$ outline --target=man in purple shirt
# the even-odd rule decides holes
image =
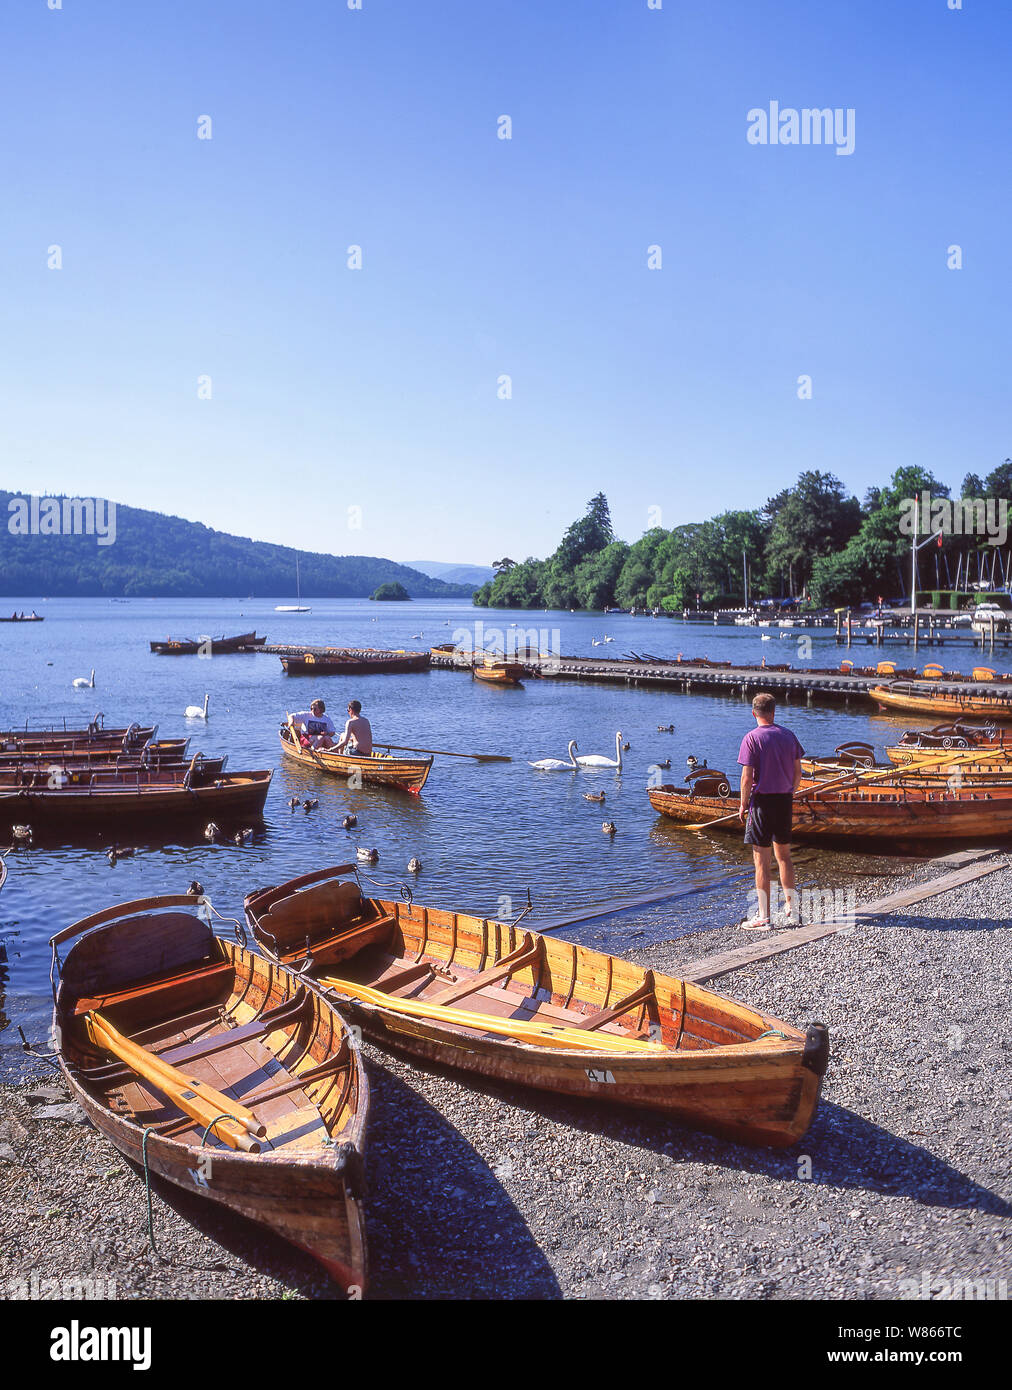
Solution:
[[[786,900],[785,916],[788,921],[797,921],[795,879],[790,850],[793,796],[801,782],[803,749],[793,733],[774,723],[775,699],[770,693],[759,693],[752,701],[752,711],[758,727],[744,736],[737,759],[741,767],[739,819],[746,824],[745,843],[753,848],[758,907],[756,916],[742,925],[748,930],[766,930],[770,928],[769,896],[770,890],[771,848],[777,859],[780,881]]]

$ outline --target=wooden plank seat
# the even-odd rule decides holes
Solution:
[[[146,999],[156,1002],[160,996],[167,997],[182,984],[209,982],[218,976],[234,974],[234,966],[229,962],[222,962],[196,969],[153,979],[134,987],[111,991],[107,993],[78,999],[73,1007],[73,1016],[80,1016],[91,1011],[101,1012],[121,1004]]]
[[[642,985],[612,1006],[585,1017],[577,1026],[586,1030],[594,1030],[613,1022],[634,1008],[641,1005],[646,1006],[653,1003],[656,1010],[655,985],[653,972],[647,969]]]
[[[301,943],[284,952],[280,958],[283,964],[299,963],[307,959],[307,969],[313,969],[313,962],[319,961],[334,962],[356,954],[367,946],[384,942],[390,934],[395,924],[393,915],[387,914],[349,926],[345,924],[330,936],[313,941],[308,935]]]
[[[244,1025],[225,1029],[185,1043],[172,1046],[164,1050],[153,1048],[147,1049],[167,1063],[174,1065],[185,1064],[214,1055],[246,1042],[258,1039],[277,1029],[298,1021],[304,1012],[309,998],[308,988],[301,986],[291,998],[275,1008],[260,1015]],[[91,1082],[117,1081],[130,1075],[129,1070],[117,1063],[82,1070],[79,1075]],[[140,1037],[136,1036],[130,1040],[143,1046]]]

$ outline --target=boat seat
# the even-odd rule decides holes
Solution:
[[[652,1001],[656,1007],[655,985],[653,971],[647,970],[644,975],[644,982],[635,990],[612,1006],[585,1017],[577,1026],[585,1030],[594,1030],[614,1021],[634,1008],[643,1005],[649,1005]]]
[[[155,980],[133,987],[88,997],[77,998],[72,1015],[76,1017],[91,1011],[106,1011],[118,1005],[143,999],[156,1005],[160,996],[167,996],[182,983],[190,984],[209,981],[219,976],[231,976],[235,973],[233,963],[227,961]]]
[[[317,961],[324,961],[329,964],[355,956],[367,946],[381,944],[386,941],[395,923],[394,915],[386,914],[360,923],[342,927],[330,935],[314,940],[307,934],[299,944],[294,944],[280,955],[282,963],[287,964],[304,960],[309,954]]]
[[[523,944],[485,970],[470,978],[428,997],[426,1002],[445,1006],[450,1005],[490,984],[495,983],[522,968],[535,962],[540,957],[541,941],[525,932]]]
[[[437,974],[433,964],[424,961],[403,968],[372,982],[370,987],[394,997],[399,997],[422,982]]]

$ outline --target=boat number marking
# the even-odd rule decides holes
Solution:
[[[612,1072],[605,1070],[586,1069],[586,1074],[589,1080],[598,1083],[606,1083],[615,1084],[615,1078]]]

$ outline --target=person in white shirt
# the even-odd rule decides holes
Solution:
[[[352,700],[348,706],[348,718],[342,735],[336,746],[336,752],[349,751],[361,756],[371,756],[373,747],[372,732],[369,720],[361,715],[361,703],[357,700]]]
[[[317,748],[332,748],[337,729],[330,717],[326,715],[324,703],[320,698],[312,701],[308,711],[288,715],[288,723],[308,741],[308,745]]]

